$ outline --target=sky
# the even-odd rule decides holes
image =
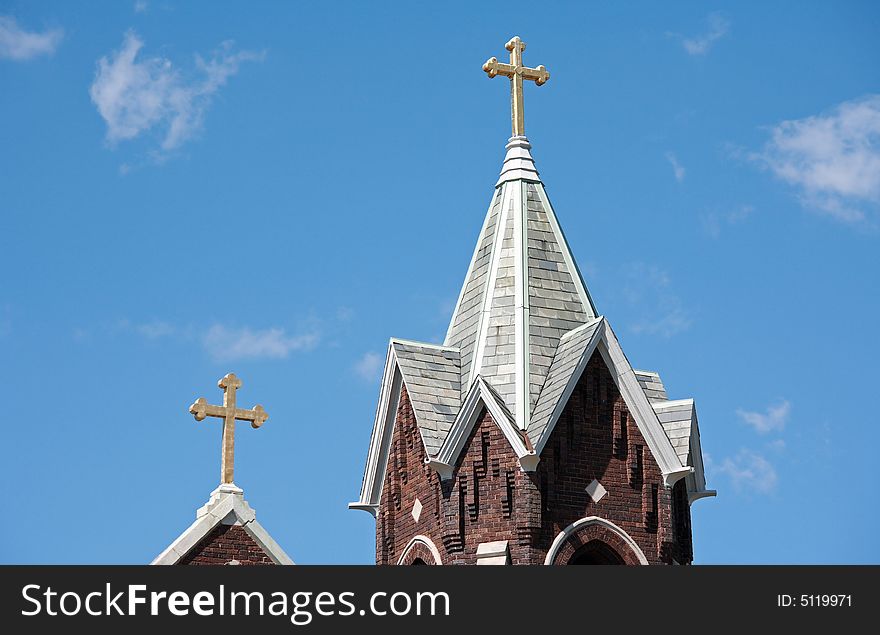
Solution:
[[[189,3],[172,0],[81,3],[0,1],[0,380],[5,424],[0,449],[8,517],[0,530],[0,563],[147,563],[188,526],[219,480],[220,423],[194,421],[187,408],[197,396],[219,403],[218,379],[232,370],[241,378],[240,405],[262,404],[271,417],[258,431],[240,424],[236,436],[236,479],[263,525],[297,563],[372,563],[375,545],[373,517],[345,507],[358,496],[389,337],[441,342],[488,205],[510,131],[508,81],[487,78],[480,65],[516,34],[528,43],[524,62],[552,72],[546,86],[525,86],[526,129],[541,176],[599,311],[608,318],[634,367],[660,371],[671,398],[696,398],[709,487],[719,493],[692,506],[696,563],[878,563],[877,398],[880,221],[880,5],[872,2],[515,3]]]

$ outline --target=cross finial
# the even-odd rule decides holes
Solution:
[[[201,397],[194,402],[189,410],[197,421],[202,421],[208,416],[224,419],[222,437],[221,466],[221,483],[226,484],[233,483],[234,469],[234,436],[236,420],[250,421],[253,428],[258,428],[268,419],[268,415],[260,404],[249,410],[236,408],[236,390],[242,386],[241,380],[234,373],[229,373],[218,381],[218,385],[224,392],[223,406],[209,405],[205,398]]]
[[[522,54],[526,48],[526,43],[516,36],[506,43],[505,47],[510,53],[510,64],[498,62],[497,57],[492,57],[483,64],[483,69],[490,78],[500,75],[511,78],[511,102],[512,132],[513,136],[525,136],[524,123],[523,80],[535,81],[536,85],[540,86],[549,80],[550,74],[542,64],[534,68],[523,67]]]

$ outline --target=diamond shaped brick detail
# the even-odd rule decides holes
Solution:
[[[418,522],[423,508],[423,506],[419,499],[417,498],[414,503],[411,513],[412,516],[415,521]]]
[[[598,480],[594,479],[585,489],[588,494],[594,502],[598,502],[607,494],[607,490],[601,485]]]

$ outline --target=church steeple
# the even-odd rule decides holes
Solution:
[[[500,174],[442,345],[391,339],[361,493],[350,508],[367,510],[377,517],[377,562],[383,564],[440,563],[501,564],[578,563],[611,553],[615,562],[638,564],[691,561],[689,502],[714,493],[705,488],[694,401],[669,401],[658,375],[632,369],[606,319],[598,314],[547,195],[524,132],[523,79],[545,84],[550,75],[543,66],[528,68],[521,64],[525,43],[515,37],[506,45],[512,56],[509,65],[492,58],[483,66],[488,75],[510,77],[512,130]],[[601,545],[596,553],[580,548]]]
[[[531,156],[529,139],[521,136],[510,139],[499,179],[443,345],[461,350],[462,394],[466,394],[478,376],[483,377],[499,394],[515,417],[517,427],[526,431],[530,422],[530,414],[537,400],[562,335],[599,317],[579,272]]]

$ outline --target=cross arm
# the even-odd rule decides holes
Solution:
[[[507,77],[514,77],[517,68],[510,64],[499,62],[496,57],[490,57],[484,64],[482,68],[487,73],[490,78],[500,75]]]
[[[235,418],[244,421],[250,421],[254,429],[259,428],[269,417],[268,415],[261,405],[256,405],[253,409],[248,410],[237,408],[235,410]]]
[[[208,416],[222,418],[226,416],[226,407],[212,405],[207,403],[206,399],[202,397],[197,400],[190,407],[189,411],[197,421],[202,421]]]
[[[543,65],[539,65],[538,67],[534,68],[522,67],[522,75],[523,79],[532,80],[539,86],[547,82],[550,78],[550,74]]]

